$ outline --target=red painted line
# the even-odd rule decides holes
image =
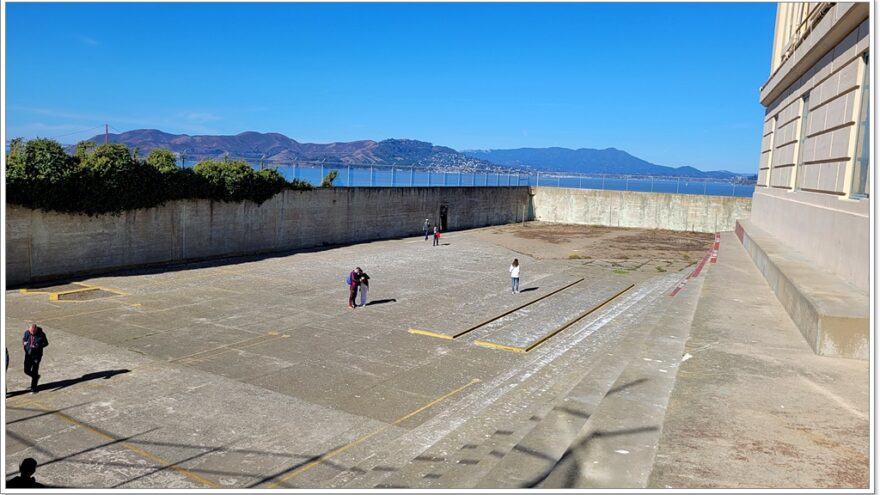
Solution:
[[[687,282],[690,277],[691,276],[688,276],[681,280],[672,291],[670,294],[670,298],[676,295],[681,289],[683,289]]]
[[[686,277],[679,282],[670,293],[670,297],[675,296],[687,283],[689,279],[697,277],[701,272],[707,261],[712,257],[714,263],[717,256],[717,250],[720,243],[720,233],[716,233],[716,243],[714,247],[707,252],[695,269]]]
[[[698,276],[702,270],[711,255],[708,252],[703,258],[694,271],[690,276],[690,278],[694,278]]]

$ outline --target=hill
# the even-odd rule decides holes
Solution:
[[[645,175],[723,178],[730,178],[741,175],[726,171],[716,171],[704,172],[689,166],[671,167],[654,164],[636,157],[624,151],[613,148],[608,148],[603,150],[583,148],[575,150],[557,147],[549,148],[527,148],[496,150],[467,150],[462,152],[467,156],[507,166],[528,167],[543,170],[572,172],[590,174]]]

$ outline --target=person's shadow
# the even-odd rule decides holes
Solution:
[[[33,476],[37,466],[37,461],[32,458],[26,458],[20,463],[19,470],[19,475],[7,481],[6,486],[8,488],[46,488],[49,486],[37,482]]]
[[[396,299],[383,299],[379,300],[370,301],[365,305],[367,306],[391,303],[397,302]]]
[[[127,369],[120,369],[118,370],[110,370],[85,374],[78,378],[73,379],[69,379],[46,383],[38,385],[37,391],[58,390],[63,389],[76,384],[97,379],[109,379],[117,375],[131,372]],[[28,393],[30,393],[30,388],[6,393],[6,397],[9,398]]]

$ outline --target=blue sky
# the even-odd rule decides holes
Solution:
[[[774,3],[650,4],[88,4],[6,3],[6,137],[51,137],[70,144],[102,132],[105,121],[116,131],[150,128],[185,134],[236,134],[244,131],[279,132],[299,141],[321,143],[365,139],[412,138],[460,149],[516,148],[520,147],[619,148],[656,164],[755,173],[758,161],[763,112],[757,92],[769,75],[775,8]]]

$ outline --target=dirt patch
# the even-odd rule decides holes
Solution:
[[[565,259],[589,265],[636,271],[649,271],[655,273],[663,273],[669,271],[679,271],[695,263],[704,256],[714,240],[714,234],[660,230],[532,222],[524,224],[509,225],[481,231],[478,235],[484,239],[515,251],[540,259]]]

